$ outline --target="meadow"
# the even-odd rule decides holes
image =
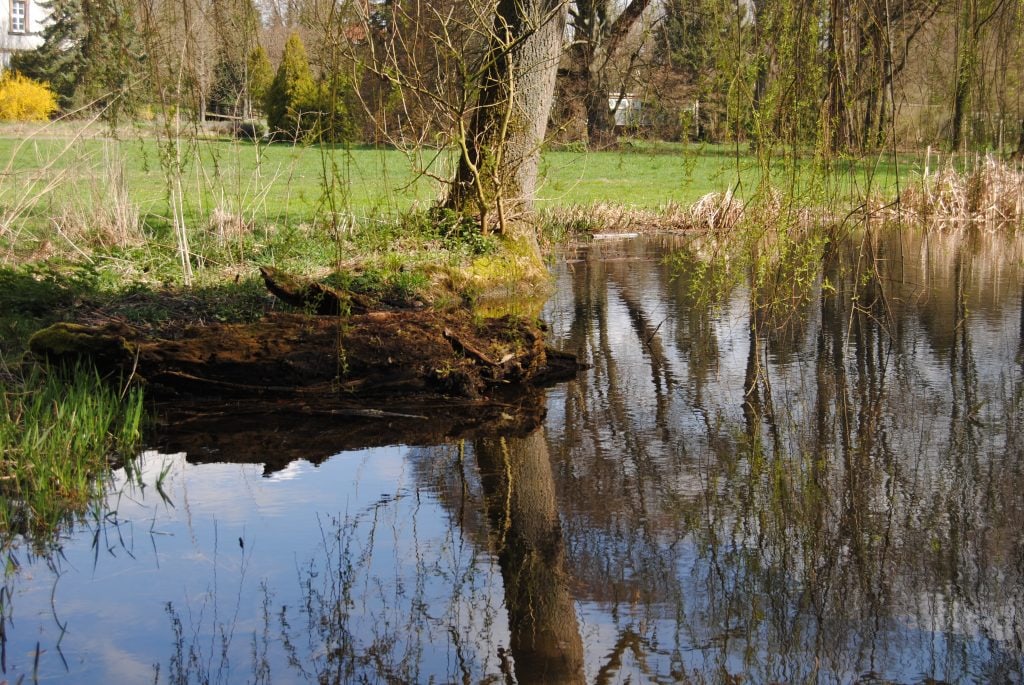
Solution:
[[[0,128],[0,220],[5,222],[6,247],[12,248],[11,236],[27,237],[10,226],[21,225],[31,234],[45,234],[44,225],[56,214],[78,213],[84,218],[103,213],[118,198],[130,201],[147,227],[157,229],[171,220],[170,188],[180,181],[184,219],[191,224],[208,224],[210,216],[228,214],[257,224],[283,226],[317,222],[330,213],[345,212],[358,222],[429,208],[443,193],[443,180],[452,174],[453,160],[449,151],[422,148],[408,152],[390,148],[270,145],[203,136],[167,142],[149,134],[123,132],[113,138],[100,129],[75,133],[70,129],[33,130],[23,126]],[[551,150],[544,152],[537,203],[539,209],[607,203],[647,209],[692,203],[708,193],[735,189],[742,197],[762,188],[762,178],[783,189],[815,190],[825,178],[830,192],[846,197],[892,193],[900,176],[905,180],[920,167],[920,156],[903,158],[898,168],[890,158],[834,162],[826,168],[806,154],[796,161],[784,151],[759,159],[744,146],[626,142],[613,151]]]

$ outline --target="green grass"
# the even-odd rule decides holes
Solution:
[[[402,153],[392,150],[307,148],[282,145],[256,145],[245,142],[199,140],[182,146],[182,182],[188,218],[194,221],[220,206],[261,222],[298,223],[311,221],[328,207],[324,191],[325,179],[340,181],[341,190],[333,200],[339,208],[366,214],[409,209],[419,203],[429,203],[436,195],[433,182],[413,174],[412,163]],[[0,164],[8,160],[5,185],[34,182],[34,188],[41,189],[43,180],[57,178],[58,187],[52,193],[57,200],[66,200],[70,191],[80,197],[97,185],[101,188],[112,165],[122,165],[131,198],[150,221],[166,221],[170,213],[167,202],[168,170],[160,161],[167,151],[156,140],[79,140],[66,150],[64,140],[43,139],[24,144],[16,139],[0,138]]]
[[[38,548],[45,548],[61,524],[82,515],[104,490],[104,478],[114,457],[132,458],[139,442],[143,411],[142,390],[130,389],[123,393],[85,367],[67,370],[63,373],[45,372],[39,367],[31,367],[25,377],[17,378],[7,373],[0,381],[0,549],[7,549],[15,535],[22,535]]]
[[[826,189],[844,199],[859,197],[862,193],[891,195],[896,188],[897,168],[891,158],[834,161],[828,169],[816,164],[812,156],[803,156],[795,160],[787,151],[779,151],[769,160],[759,160],[743,146],[654,143],[626,144],[618,151],[592,152],[546,152],[543,158],[544,179],[539,195],[539,205],[544,208],[562,205],[584,205],[597,202],[656,208],[670,204],[689,205],[708,193],[733,189],[742,197],[749,197],[762,187],[762,178],[767,177],[772,187],[809,196]],[[905,182],[917,168],[918,160],[912,154],[899,157],[899,176]]]
[[[184,161],[181,175],[188,221],[201,224],[218,207],[265,226],[319,222],[330,210],[351,213],[362,219],[429,207],[444,190],[437,178],[449,177],[453,163],[450,153],[425,148],[412,155],[391,149],[263,145],[220,139],[201,139],[184,142],[174,151],[151,137],[89,138],[47,137],[41,133],[26,140],[23,127],[0,129],[0,189],[0,204],[11,205],[12,196],[29,188],[41,191],[47,179],[57,182],[45,200],[25,212],[42,224],[55,206],[75,201],[102,204],[107,196],[104,185],[112,167],[122,167],[130,196],[150,225],[168,222],[167,169],[160,161],[176,154]],[[617,151],[586,152],[548,151],[543,156],[538,204],[541,208],[606,202],[653,208],[670,203],[689,204],[709,192],[738,188],[742,194],[757,190],[765,167],[742,146],[626,143]],[[883,159],[837,165],[827,174],[834,183],[846,183],[853,190],[867,188],[869,174],[875,173],[874,188],[888,193],[894,188],[895,173],[891,161]],[[766,169],[774,186],[808,185],[816,177],[811,160],[788,163],[782,150]]]

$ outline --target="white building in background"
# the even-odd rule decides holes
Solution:
[[[46,8],[40,5],[38,0],[0,0],[0,67],[6,67],[9,63],[11,55],[15,52],[34,49],[41,44],[43,25],[48,15]]]
[[[615,127],[636,127],[644,124],[643,115],[643,100],[639,95],[631,94],[609,93],[608,99],[609,109],[614,113]]]

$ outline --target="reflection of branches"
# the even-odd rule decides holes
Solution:
[[[703,378],[664,347],[653,352],[642,345],[652,326],[633,274],[597,261],[575,266],[576,315],[569,330],[576,346],[594,350],[595,369],[567,389],[562,433],[553,435],[567,512],[563,517],[571,560],[588,571],[587,596],[621,606],[628,600],[656,616],[666,604],[674,609],[678,639],[702,646],[699,673],[740,659],[749,673],[782,680],[851,677],[870,665],[896,663],[935,631],[954,636],[952,651],[972,656],[949,660],[938,673],[965,674],[972,659],[1002,669],[1005,639],[983,648],[974,637],[986,613],[997,609],[991,591],[1009,586],[997,577],[1020,578],[994,542],[1021,513],[992,481],[1000,471],[1020,487],[1018,472],[979,464],[980,444],[1014,444],[1022,393],[1016,387],[1001,406],[1007,417],[985,421],[980,366],[964,304],[958,305],[955,346],[950,368],[953,398],[936,391],[932,351],[913,337],[924,277],[893,238],[877,237],[867,257],[857,249],[832,251],[816,300],[803,325],[819,327],[813,335],[791,335],[761,320],[764,309],[733,295],[721,308],[733,312],[745,309],[746,366],[718,362],[719,377]],[[657,399],[666,368],[682,393],[668,393],[663,433],[636,424],[634,406]],[[977,443],[967,448],[933,430],[953,418]],[[686,288],[676,287],[653,306],[684,312]],[[614,674],[632,647],[621,639],[604,671]],[[675,489],[689,478],[701,482],[700,500]],[[617,384],[639,371],[654,380],[631,389]],[[743,389],[742,402],[728,406],[730,381]],[[970,279],[962,268],[956,296],[961,304]],[[942,609],[945,601],[967,609],[967,614]],[[996,506],[1014,512],[996,524]],[[713,349],[741,347],[734,338]],[[981,431],[982,421],[996,427],[990,436]],[[647,629],[631,624],[628,629],[643,637]],[[658,497],[644,497],[651,484]],[[620,304],[621,320],[610,313]]]
[[[12,611],[10,600],[12,588],[10,579],[16,566],[16,561],[13,557],[13,553],[7,552],[4,561],[4,581],[0,588],[0,673],[7,673],[7,625],[11,619]]]
[[[370,569],[379,552],[377,539],[383,516],[403,503],[404,495],[400,493],[394,496],[384,496],[354,515],[333,517],[320,523],[322,555],[308,561],[300,571],[303,624],[298,630],[292,625],[293,617],[287,606],[283,606],[277,615],[281,643],[290,665],[304,679],[324,683],[335,683],[382,679],[387,682],[416,682],[421,665],[423,625],[431,620],[426,614],[424,578],[427,574],[418,546],[400,553],[414,555],[416,572],[411,593],[406,590],[400,560],[396,559],[396,578],[386,578]],[[306,642],[306,646],[299,645],[298,637]]]
[[[616,293],[626,308],[633,329],[641,348],[645,350],[649,356],[657,409],[655,419],[657,425],[662,426],[667,422],[668,398],[676,384],[670,363],[658,332],[664,320],[655,326],[645,311],[643,305],[635,296],[629,282],[620,275],[616,269],[610,269],[609,277],[617,286]]]
[[[641,666],[641,671],[646,675],[654,675],[646,664],[643,639],[640,635],[629,629],[624,629],[620,634],[610,653],[605,658],[605,663],[598,670],[597,675],[594,681],[595,685],[605,685],[612,682],[617,671],[622,667],[623,657],[627,650],[632,652],[637,661]]]
[[[659,484],[656,474],[661,465],[654,452],[661,446],[647,443],[644,428],[636,423],[647,418],[630,405],[641,397],[641,388],[627,386],[619,372],[623,351],[612,344],[611,336],[617,324],[609,319],[609,274],[597,260],[577,269],[572,283],[577,304],[573,330],[582,340],[578,345],[590,350],[594,365],[592,376],[579,379],[567,400],[565,428],[566,446],[587,451],[593,458],[584,462],[576,460],[577,468],[585,466],[589,474],[577,473],[572,477],[579,483],[586,478],[609,484],[632,480],[628,491],[610,487],[603,497],[616,496],[619,509],[634,511],[634,519],[641,522],[638,532],[649,539],[653,539],[648,523],[648,489]],[[666,410],[669,389],[673,382],[667,368],[663,373],[653,372],[653,381],[659,409],[655,417],[656,426],[667,430]],[[619,291],[620,299],[632,313],[630,319],[635,322],[634,335],[641,348],[650,331],[641,307]],[[602,521],[616,512],[610,507],[592,513]],[[595,394],[601,397],[600,408],[593,408]],[[625,449],[613,449],[620,442]],[[663,350],[660,359],[666,360]],[[665,384],[658,382],[664,376]]]

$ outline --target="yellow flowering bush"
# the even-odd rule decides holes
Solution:
[[[48,85],[23,76],[15,72],[7,71],[0,75],[0,121],[46,121],[58,108],[56,97]]]

